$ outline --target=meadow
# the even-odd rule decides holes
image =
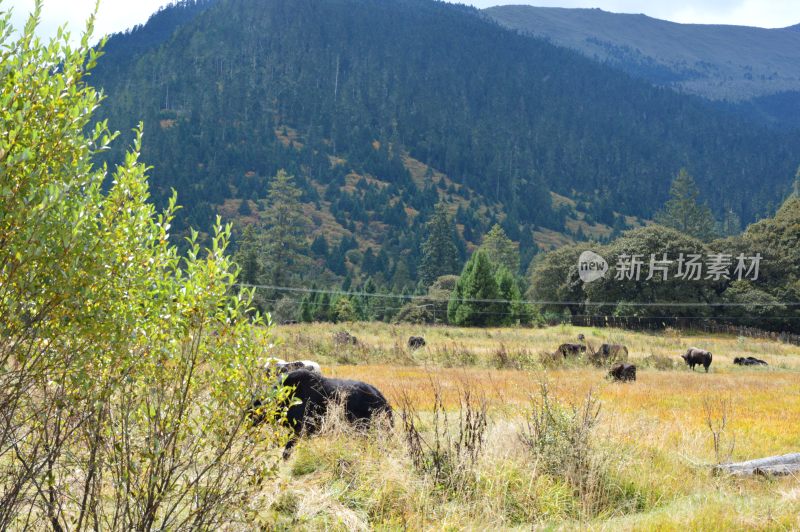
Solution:
[[[355,323],[276,326],[274,355],[287,359],[318,360],[325,375],[365,380],[381,389],[394,407],[394,426],[358,435],[332,416],[321,436],[301,441],[292,457],[278,468],[278,481],[262,490],[256,522],[268,528],[329,529],[601,529],[797,529],[800,525],[800,484],[796,478],[736,478],[713,472],[713,464],[794,452],[800,448],[800,347],[766,340],[722,335],[694,335],[672,330],[652,333],[561,326],[539,329],[474,329]],[[546,356],[561,343],[574,341],[580,332],[595,348],[604,342],[623,343],[639,370],[635,384],[611,383],[603,368]],[[690,371],[679,357],[690,345],[708,349],[715,356],[709,373]],[[753,356],[767,360],[769,367],[738,367],[731,362],[737,356]],[[336,345],[334,334],[345,329],[359,340],[356,345]],[[405,345],[409,335],[424,335],[428,345],[414,352]]]

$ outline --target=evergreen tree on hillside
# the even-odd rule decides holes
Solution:
[[[265,228],[261,259],[263,267],[262,282],[273,286],[288,286],[296,273],[300,271],[306,261],[307,250],[306,231],[308,220],[303,214],[300,201],[301,192],[294,183],[294,178],[283,170],[279,170],[271,183],[266,201],[266,207],[263,215]]]
[[[249,284],[258,284],[261,270],[258,258],[258,245],[257,238],[252,225],[247,225],[244,229],[241,236],[239,248],[233,257],[241,269],[239,276],[239,282]]]
[[[742,231],[741,220],[734,210],[727,207],[718,231],[719,234],[724,237],[733,236],[738,234]]]
[[[673,228],[686,234],[705,241],[711,240],[715,235],[715,221],[710,208],[705,204],[698,203],[699,190],[693,178],[685,169],[681,169],[672,183],[670,190],[670,198],[666,203],[662,211],[658,212],[655,217],[656,222],[662,225]]]
[[[499,297],[498,286],[494,274],[495,267],[489,259],[485,252],[478,250],[468,261],[463,270],[452,293],[448,306],[448,319],[450,323],[462,326],[489,326],[498,324],[502,318],[501,314],[502,310],[501,305],[496,301]]]
[[[324,258],[328,256],[329,250],[328,243],[324,235],[320,234],[313,241],[310,249],[316,256]]]
[[[503,301],[499,303],[499,309],[498,322],[503,325],[512,325],[526,323],[530,320],[530,313],[526,306],[522,301],[522,297],[518,282],[515,275],[510,272],[505,266],[499,266],[496,277],[499,299]]]
[[[504,230],[499,224],[495,224],[488,233],[484,236],[481,248],[491,259],[498,268],[503,265],[510,273],[515,274],[519,271],[520,261],[519,244],[514,242],[509,238]]]
[[[419,271],[421,280],[425,286],[430,286],[439,276],[453,274],[458,271],[459,259],[458,247],[456,243],[457,233],[452,219],[449,215],[446,205],[439,203],[436,207],[434,213],[427,224],[428,236],[422,247],[422,257]]]

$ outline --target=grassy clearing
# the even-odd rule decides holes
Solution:
[[[296,454],[282,467],[279,484],[264,491],[262,520],[268,526],[322,529],[410,528],[415,529],[505,529],[539,527],[617,529],[795,529],[800,527],[800,485],[796,479],[736,479],[711,475],[709,466],[717,462],[704,406],[709,398],[729,400],[728,425],[721,436],[721,459],[742,460],[800,450],[800,348],[768,341],[724,336],[685,335],[674,332],[655,334],[567,327],[480,330],[376,324],[279,326],[277,355],[287,359],[312,358],[322,363],[324,374],[364,380],[381,388],[395,408],[395,429],[361,436],[336,423],[322,436],[299,443]],[[539,355],[575,338],[581,332],[595,345],[608,341],[628,345],[631,360],[640,367],[636,384],[614,384],[604,378],[605,371],[574,362],[557,368],[543,368]],[[461,429],[465,389],[487,405],[489,420],[476,461],[461,460],[454,446]],[[417,429],[431,446],[438,432],[453,440],[429,456],[446,456],[449,462],[435,474],[414,463],[399,416],[403,401],[417,414]],[[541,412],[541,385],[545,381],[559,423],[551,436],[540,434],[539,454],[520,436],[528,430],[532,413]],[[689,371],[678,356],[689,346],[707,348],[715,355],[710,374]],[[600,405],[595,426],[582,428],[573,415],[573,405],[579,413],[590,390]],[[769,368],[741,368],[732,364],[733,357],[750,355],[768,360]],[[336,346],[332,334],[344,328],[360,339],[357,346]],[[429,345],[412,353],[404,344],[411,334],[424,336]],[[458,473],[458,482],[442,481],[442,470]],[[585,441],[586,452],[574,458],[575,441]],[[433,410],[438,399],[448,415],[446,421]],[[719,420],[722,405],[711,404],[712,421]],[[560,470],[552,464],[571,464]]]

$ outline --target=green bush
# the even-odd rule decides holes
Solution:
[[[103,122],[90,126],[102,96],[84,82],[99,54],[89,46],[92,24],[75,49],[65,34],[44,45],[34,35],[41,6],[40,2],[20,35],[14,38],[6,16],[0,16],[0,192],[0,479],[0,529],[163,529],[214,528],[222,522],[247,522],[248,496],[274,469],[269,448],[283,437],[270,423],[255,432],[245,413],[255,388],[270,389],[259,370],[269,346],[269,333],[253,327],[247,317],[252,294],[234,290],[238,269],[225,254],[231,230],[217,224],[209,249],[201,250],[194,232],[183,257],[170,242],[170,222],[177,207],[174,196],[164,213],[157,214],[149,199],[145,165],[139,162],[141,128],[123,163],[108,176],[106,168],[92,164],[116,137]],[[265,412],[274,420],[280,414],[273,401],[266,401]],[[282,389],[264,395],[285,394]]]

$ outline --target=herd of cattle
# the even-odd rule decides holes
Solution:
[[[294,388],[293,397],[298,401],[293,401],[286,412],[285,423],[294,431],[282,453],[286,459],[300,436],[315,434],[321,427],[321,423],[333,402],[341,403],[346,421],[361,429],[368,427],[375,416],[383,416],[392,424],[392,409],[383,394],[373,386],[362,381],[324,377],[318,363],[308,360],[289,362],[274,358],[269,361],[266,371],[285,386]],[[615,344],[602,344],[598,350],[587,344],[584,335],[578,335],[579,343],[566,343],[559,346],[554,355],[567,358],[585,355],[596,365],[610,367],[608,375],[612,380],[624,382],[635,381],[637,368],[634,364],[627,363],[628,351],[627,346]],[[713,356],[708,350],[691,347],[681,357],[694,372],[695,366],[701,366],[708,372]],[[254,425],[264,422],[262,398],[255,398],[249,407],[249,415]],[[736,357],[733,364],[747,366],[766,366],[768,362],[752,357]],[[356,337],[341,331],[333,337],[337,344],[358,344]],[[426,346],[425,338],[411,335],[407,343],[409,348],[415,350]]]
[[[587,345],[584,335],[578,335],[579,343],[569,343],[561,344],[556,351],[556,355],[560,355],[565,358],[576,357],[587,355],[589,360],[600,366],[611,366],[608,376],[617,381],[636,381],[636,365],[626,363],[628,355],[627,346],[614,344],[603,344],[597,349],[593,349],[591,345]],[[690,347],[681,357],[694,372],[695,366],[702,366],[707,373],[712,362],[712,352],[694,347]],[[733,362],[735,365],[750,366],[768,366],[766,361],[751,356],[749,357],[736,357]]]

